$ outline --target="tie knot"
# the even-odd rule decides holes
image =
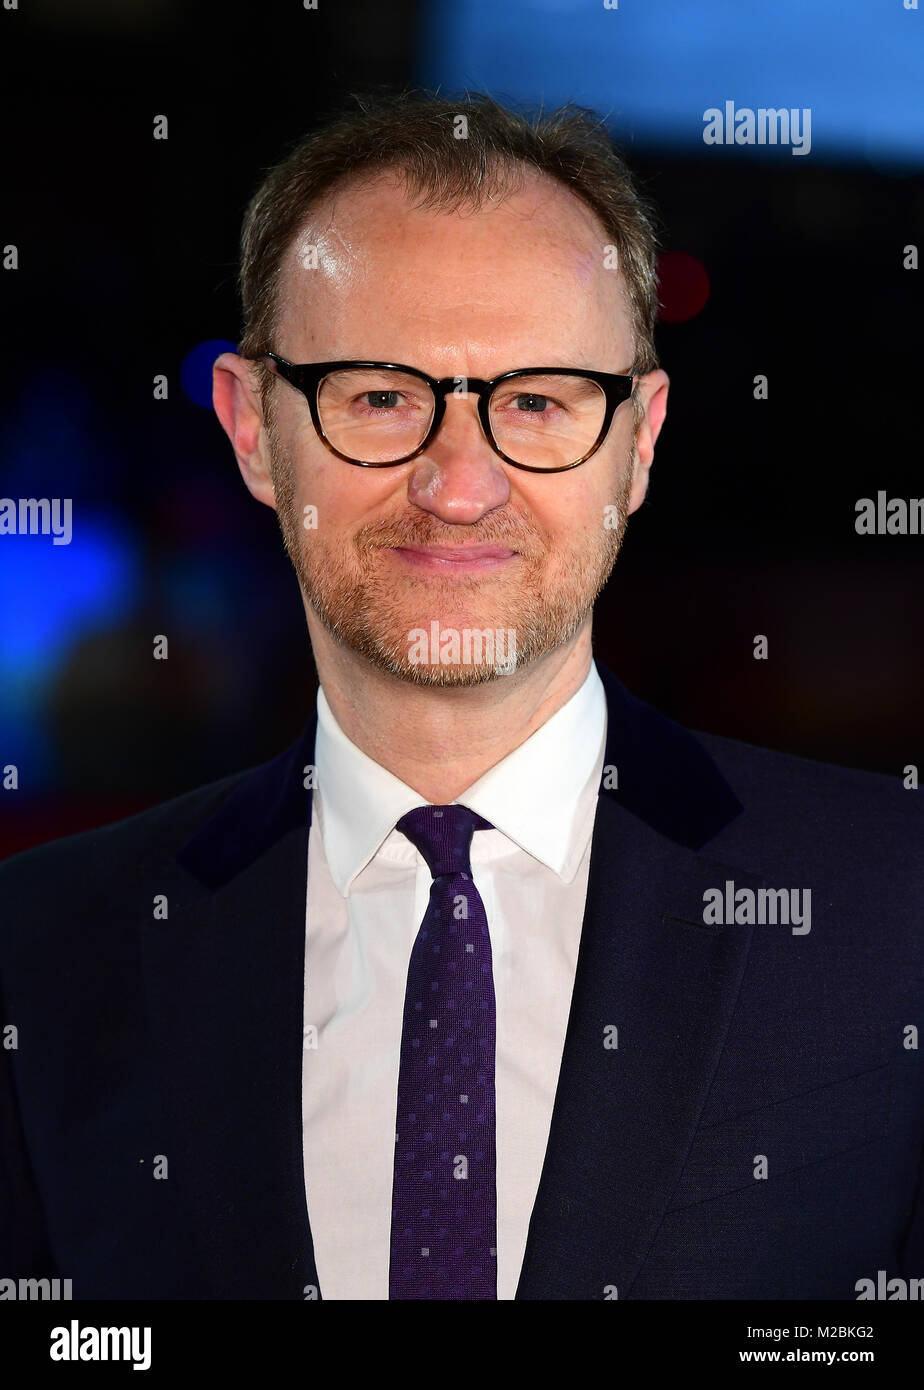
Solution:
[[[396,826],[417,848],[427,864],[434,878],[447,874],[460,873],[471,874],[470,847],[474,830],[493,828],[491,823],[464,806],[454,804],[441,806],[424,805],[414,809],[399,820]]]

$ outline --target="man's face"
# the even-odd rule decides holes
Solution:
[[[379,668],[419,685],[463,686],[496,679],[509,667],[511,639],[518,668],[569,641],[589,622],[591,608],[617,557],[627,517],[644,499],[650,456],[638,458],[630,401],[618,408],[605,443],[585,464],[564,473],[535,474],[508,465],[495,454],[482,433],[474,396],[450,394],[439,434],[422,456],[392,467],[364,470],[330,453],[314,431],[305,397],[279,380],[265,438],[271,464],[272,496],[248,478],[252,490],[277,508],[288,553],[298,574],[313,639],[318,621],[340,642]],[[296,363],[344,358],[406,363],[437,377],[492,377],[518,367],[560,365],[626,373],[634,361],[631,322],[617,273],[604,267],[604,234],[588,209],[554,181],[529,174],[521,190],[476,212],[440,213],[415,209],[398,182],[385,175],[370,186],[343,190],[311,218],[284,260],[276,352]],[[500,647],[465,643],[465,632],[504,633]],[[304,267],[306,246],[317,247],[317,268]],[[316,508],[316,526],[305,527],[306,508]],[[654,445],[646,424],[638,441]],[[446,632],[461,634],[457,652]]]

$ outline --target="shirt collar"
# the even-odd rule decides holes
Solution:
[[[523,743],[455,799],[486,819],[499,831],[568,882],[574,877],[591,833],[604,748],[607,712],[604,689],[593,660],[585,681],[569,700]],[[317,698],[318,723],[315,751],[319,821],[328,867],[338,891],[345,897],[353,880],[376,853],[402,815],[425,802],[423,797],[359,749],[340,728],[321,688]]]

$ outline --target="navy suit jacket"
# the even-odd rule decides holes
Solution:
[[[608,703],[607,768],[599,792],[580,952],[550,1132],[517,1294],[518,1299],[855,1299],[859,1279],[924,1277],[920,1164],[924,1131],[921,1053],[908,1026],[924,1027],[924,875],[920,795],[895,778],[845,770],[685,730],[633,696],[599,663]],[[0,1277],[71,1277],[74,1298],[299,1300],[320,1295],[303,1180],[301,1088],[307,839],[312,804],[303,769],[313,762],[315,720],[281,757],[116,824],[19,854],[0,868],[0,1027],[16,1025],[18,1046],[0,1046]],[[747,888],[811,889],[811,929],[703,920],[708,893]],[[158,896],[167,898],[167,919],[154,917]]]

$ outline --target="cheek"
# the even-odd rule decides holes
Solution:
[[[594,458],[573,471],[571,477],[566,472],[549,479],[547,488],[532,508],[533,521],[545,538],[551,550],[573,551],[584,548],[588,537],[596,535],[603,524],[606,504],[612,502],[617,470],[600,459],[600,466],[589,472],[590,464],[598,461]],[[551,484],[558,482],[558,491],[552,491]]]
[[[342,472],[350,467],[337,458],[319,441],[310,422],[293,430],[286,440],[287,453],[292,474],[294,498],[301,505],[313,505],[323,510],[329,518],[333,517],[350,495],[349,480]]]
[[[294,478],[295,501],[300,511],[310,504],[317,509],[319,537],[341,537],[375,521],[407,510],[406,483],[380,470],[361,469],[337,458],[317,442],[297,456]]]

